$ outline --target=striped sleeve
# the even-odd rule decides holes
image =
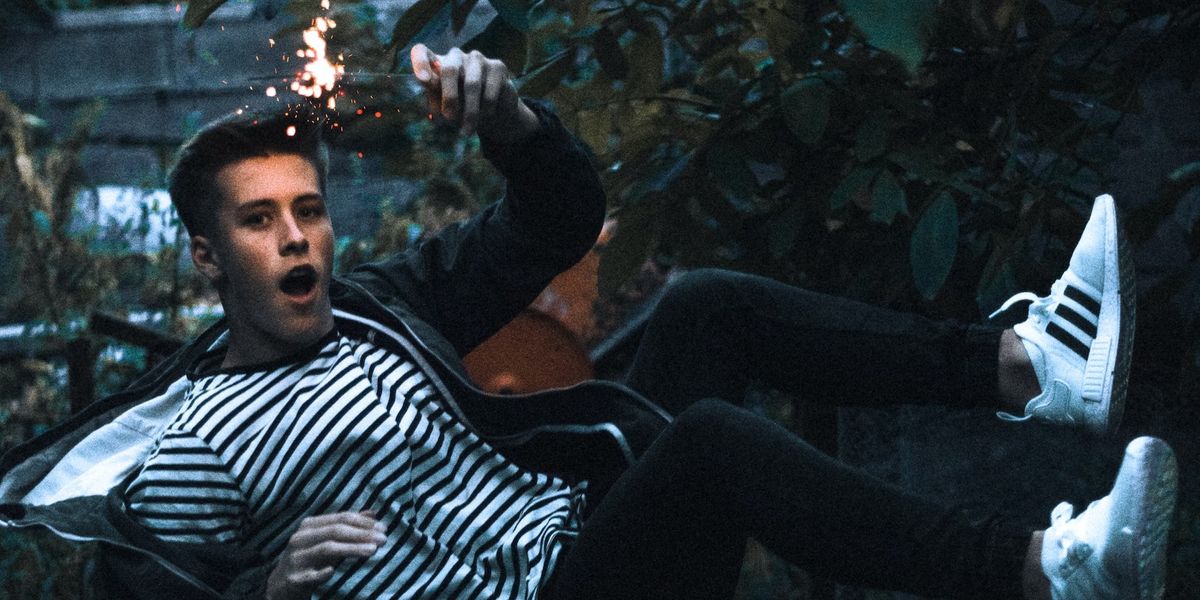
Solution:
[[[241,541],[247,508],[244,495],[227,468],[209,445],[191,433],[169,430],[125,493],[126,509],[130,516],[164,541],[188,543],[228,543]]]

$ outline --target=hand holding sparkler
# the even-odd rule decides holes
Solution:
[[[503,144],[512,144],[534,133],[539,127],[537,116],[520,99],[508,69],[502,61],[488,58],[477,51],[465,53],[457,47],[442,55],[436,54],[423,44],[415,44],[410,52],[414,75],[425,90],[432,116],[438,115],[458,128],[463,136],[478,132],[481,137]]]

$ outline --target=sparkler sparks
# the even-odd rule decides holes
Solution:
[[[331,29],[336,28],[336,22],[327,17],[321,16],[315,18],[311,27],[304,30],[303,35],[307,50],[297,51],[298,56],[309,58],[309,62],[304,65],[304,70],[290,88],[301,96],[319,98],[326,92],[332,92],[339,76],[344,73],[344,65],[331,62],[326,55],[327,44],[324,36]],[[323,1],[323,7],[329,3]]]
[[[311,26],[302,31],[303,47],[293,50],[276,47],[278,40],[271,38],[265,39],[269,48],[276,48],[263,56],[255,55],[256,62],[267,58],[273,54],[286,64],[293,55],[304,62],[302,69],[289,75],[281,72],[279,66],[275,70],[276,74],[250,77],[245,80],[251,90],[259,90],[276,102],[284,102],[288,90],[307,99],[296,104],[287,103],[284,115],[295,109],[296,117],[317,125],[325,118],[335,119],[340,105],[343,110],[353,110],[355,115],[382,119],[384,112],[373,107],[366,110],[360,106],[365,102],[376,105],[374,94],[363,99],[357,86],[389,86],[400,83],[415,90],[417,84],[414,75],[357,70],[347,73],[343,64],[346,58],[344,53],[329,50],[327,36],[338,24],[326,14],[312,19]],[[286,127],[284,132],[289,138],[300,134],[296,125]],[[346,130],[342,123],[332,120],[332,130]],[[321,9],[328,11],[330,0],[322,0]],[[331,114],[321,115],[321,109],[327,109]],[[243,108],[236,108],[237,114],[243,114]],[[364,158],[364,153],[357,152],[358,159]]]
[[[336,110],[336,101],[333,92],[339,77],[344,74],[343,55],[337,54],[337,62],[332,62],[327,55],[327,43],[325,36],[330,30],[336,28],[336,21],[326,16],[318,16],[312,20],[311,26],[303,31],[302,38],[306,47],[295,50],[295,55],[299,58],[309,60],[291,82],[289,88],[300,96],[317,99],[328,93],[329,97],[325,104],[331,110]],[[276,97],[276,89],[272,86],[265,89],[267,97]],[[320,5],[322,10],[329,11],[329,0],[322,0]],[[276,39],[268,38],[268,47],[273,48],[276,44]],[[282,54],[281,59],[287,63],[289,54]]]

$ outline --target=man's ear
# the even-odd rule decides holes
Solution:
[[[214,284],[220,279],[223,274],[220,259],[211,241],[206,236],[194,235],[190,237],[190,252],[192,261],[197,270]]]

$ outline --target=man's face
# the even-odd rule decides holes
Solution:
[[[329,290],[333,258],[333,233],[314,165],[299,155],[281,154],[239,161],[219,170],[216,180],[221,200],[212,237],[193,236],[192,257],[198,268],[217,284],[230,325],[230,344],[225,366],[254,363],[282,357],[320,338],[333,327]]]

